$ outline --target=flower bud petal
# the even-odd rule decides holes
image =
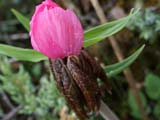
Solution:
[[[69,9],[65,10],[61,8],[55,3],[50,0],[45,0],[47,1],[42,2],[42,4],[38,5],[30,23],[30,27],[31,29],[30,34],[31,38],[31,42],[34,49],[42,53],[50,58],[54,58],[54,59],[58,58],[62,58],[66,57],[70,55],[75,55],[79,54],[83,45],[83,41],[84,37],[83,29],[79,20],[73,11]]]

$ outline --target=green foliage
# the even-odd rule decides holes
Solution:
[[[25,17],[20,13],[14,9],[11,9],[11,10],[14,14],[16,17],[21,23],[25,28],[28,32],[30,28],[29,25],[29,19],[28,19]]]
[[[99,42],[107,37],[108,37],[118,32],[124,28],[127,24],[129,20],[137,14],[139,10],[137,10],[133,12],[133,10],[130,15],[119,20],[114,20],[116,21],[106,23],[90,29],[86,31],[85,32],[85,36],[84,47],[87,47],[92,45],[98,42]]]
[[[55,84],[56,84],[53,80],[53,78],[51,78],[51,81],[48,81],[47,77],[45,76],[41,78],[40,84],[40,88],[37,95],[37,101],[39,104],[38,106],[41,108],[36,111],[40,112],[38,113],[43,115],[45,111],[47,115],[48,110],[47,109],[50,108],[56,107],[54,108],[54,112],[58,113],[62,108],[64,105],[65,107],[65,102],[63,98],[61,97],[60,96],[59,92],[56,87]],[[43,110],[47,110],[47,111],[46,111]]]
[[[118,63],[111,65],[108,66],[104,68],[108,76],[108,77],[112,77],[120,73],[121,72],[135,61],[143,50],[145,46],[144,44],[141,48],[140,48],[134,53],[130,56],[124,60]]]
[[[140,38],[142,38],[148,41],[150,42],[148,43],[154,43],[155,39],[156,41],[157,39],[160,34],[159,35],[160,31],[160,15],[148,9],[145,9],[142,13],[142,11],[137,14],[129,24],[128,27],[132,30],[140,34]]]
[[[144,82],[145,86],[145,89],[147,94],[151,99],[155,99],[156,100],[160,99],[160,77],[152,73],[151,73],[147,74],[147,75],[145,79],[145,84]]]
[[[11,66],[11,64],[8,64],[9,62],[7,58],[2,58],[1,56],[0,61],[0,89],[8,93],[13,101],[17,104],[22,106],[22,108],[19,113],[28,114],[35,114],[38,119],[39,120],[45,120],[44,118],[48,119],[46,120],[51,120],[54,118],[53,117],[58,120],[58,116],[57,118],[55,117],[59,115],[58,114],[63,106],[66,106],[65,102],[63,98],[59,93],[56,87],[54,82],[53,82],[53,78],[49,78],[52,79],[52,80],[47,80],[49,79],[45,76],[43,76],[40,80],[40,85],[38,86],[34,86],[32,82],[32,80],[29,74],[25,70],[23,66],[21,64],[18,71],[14,71]],[[51,110],[54,112],[49,112]]]
[[[40,64],[36,64],[32,66],[32,70],[31,71],[34,77],[36,77],[41,76],[42,72],[41,74],[41,65]]]
[[[141,115],[139,109],[135,100],[135,97],[134,97],[132,92],[130,90],[128,93],[128,103],[131,110],[131,115],[133,116],[137,119],[141,120]],[[147,105],[147,101],[143,93],[141,91],[140,93],[140,97],[143,105],[146,111]]]
[[[11,95],[13,100],[19,103],[24,104],[30,104],[28,98],[31,98],[34,91],[34,88],[30,80],[30,78],[29,74],[25,71],[24,70],[23,66],[20,66],[20,68],[18,72],[17,73],[13,73],[13,70],[12,72],[10,64],[7,63],[10,62],[6,59],[0,61],[0,70],[2,74],[0,75],[0,79],[2,83],[1,88],[7,92]],[[24,100],[25,98],[25,102]]]
[[[160,100],[160,77],[152,73],[147,73],[144,83],[144,87],[145,91],[146,92],[148,96],[151,100],[148,100],[147,102],[146,96],[142,93],[144,92],[140,92],[141,99],[144,107],[147,113],[152,113],[156,119],[158,119],[160,115],[160,103],[159,98]],[[128,100],[129,106],[131,110],[131,115],[135,118],[139,120],[140,120],[140,111],[138,109],[137,105],[133,96],[130,91],[128,94]],[[151,112],[151,109],[149,105],[150,102],[153,103],[152,108],[153,109]]]
[[[154,107],[153,114],[159,119],[159,116],[160,116],[160,101],[158,101],[158,103],[156,104],[155,108]],[[158,99],[159,100],[159,99]]]
[[[47,58],[47,57],[36,51],[31,49],[27,49],[16,47],[11,46],[7,45],[0,44],[0,54],[5,55],[11,57],[13,57],[19,60],[34,62],[38,62],[42,60],[46,60]]]

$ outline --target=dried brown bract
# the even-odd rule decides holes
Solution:
[[[50,59],[51,68],[57,84],[57,86],[62,94],[63,94],[68,104],[75,112],[79,118],[79,119],[83,120],[87,118],[88,117],[87,113],[91,112],[98,111],[100,106],[100,100],[102,95],[101,92],[101,86],[97,83],[97,78],[100,78],[106,87],[106,89],[110,94],[111,88],[111,86],[108,81],[104,71],[98,63],[98,62],[93,59],[86,50],[82,50],[80,55],[75,55],[62,59],[55,59],[57,60]]]

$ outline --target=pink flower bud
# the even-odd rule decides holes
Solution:
[[[42,53],[47,56],[47,57],[56,59],[57,58],[62,58],[66,57],[70,55],[78,55],[80,52],[83,45],[84,36],[83,29],[79,20],[73,11],[69,9],[65,10],[60,7],[55,3],[50,0],[45,0],[45,1],[40,4],[41,5],[36,6],[36,9],[31,21],[30,24],[31,31],[30,32],[31,39],[31,43],[34,49]]]

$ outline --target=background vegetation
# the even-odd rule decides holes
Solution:
[[[147,44],[141,55],[130,67],[136,86],[140,93],[140,97],[145,111],[149,118],[155,120],[160,120],[160,53],[159,42],[160,34],[160,1],[158,0],[118,0],[98,0],[108,21],[121,18],[125,16],[130,12],[131,8],[142,8],[140,12],[131,20],[125,29],[114,36],[115,41],[116,40],[122,51],[124,56],[127,57],[143,44]],[[1,55],[0,58],[0,119],[5,120],[57,120],[75,120],[76,118],[75,114],[68,108],[63,98],[57,90],[53,78],[50,74],[48,62],[40,62],[36,63],[19,61],[15,59]],[[24,48],[31,48],[28,32],[22,26],[15,17],[11,11],[11,8],[14,8],[22,13],[27,17],[30,18],[33,13],[35,5],[41,2],[41,0],[0,0],[0,43],[7,44]],[[113,86],[112,95],[104,97],[103,99],[108,106],[123,120],[142,120],[141,114],[137,105],[134,97],[123,73],[109,79]],[[80,18],[85,29],[101,24],[93,6],[89,0],[56,0],[60,5],[73,9],[77,13]],[[109,65],[117,62],[117,59],[111,46],[107,39],[93,46],[88,48],[91,54],[99,59],[103,65]],[[104,120],[98,115],[93,115],[91,119],[94,120]]]

